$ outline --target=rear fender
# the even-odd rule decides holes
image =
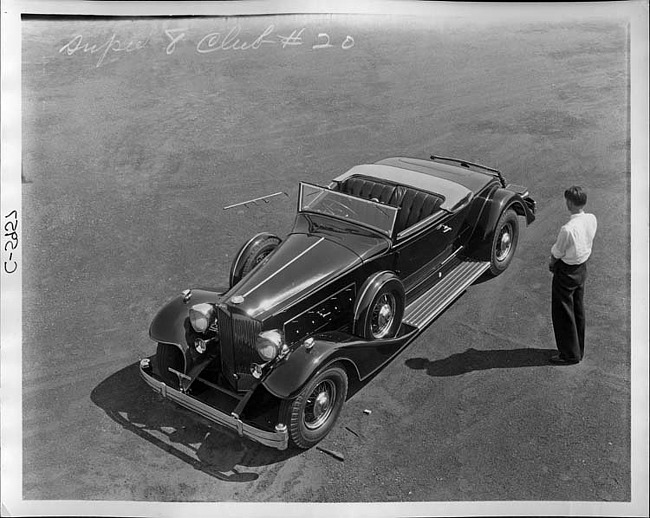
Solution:
[[[476,225],[470,241],[469,249],[479,256],[489,257],[492,242],[498,221],[505,210],[513,209],[517,215],[525,217],[527,224],[533,223],[535,216],[528,203],[524,200],[520,194],[501,188],[495,190],[492,196],[487,202]]]
[[[180,295],[171,300],[157,313],[152,322],[149,329],[149,336],[153,341],[173,344],[179,347],[185,355],[187,350],[191,345],[188,335],[190,330],[189,315],[189,310],[193,305],[201,303],[208,303],[215,304],[219,302],[221,294],[227,290],[221,288],[213,289],[194,289],[190,290],[190,299],[184,302],[185,295]]]
[[[295,397],[302,388],[319,370],[337,362],[342,362],[348,371],[352,370],[356,375],[358,380],[362,381],[375,372],[403,349],[415,336],[418,330],[403,324],[402,331],[398,337],[390,339],[367,341],[346,333],[338,332],[325,333],[314,338],[313,346],[309,348],[302,344],[276,365],[262,381],[263,386],[273,395],[279,398],[284,399]]]

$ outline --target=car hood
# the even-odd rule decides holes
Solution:
[[[356,235],[350,236],[335,232],[320,231],[316,233],[291,233],[271,255],[225,295],[223,300],[233,311],[242,312],[255,319],[262,320],[285,309],[298,300],[314,292],[335,278],[356,267],[362,263],[362,259],[372,256],[389,246],[386,240],[376,237]]]

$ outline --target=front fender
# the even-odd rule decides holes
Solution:
[[[313,348],[307,349],[303,344],[290,353],[287,357],[274,367],[262,381],[263,386],[274,396],[285,399],[294,397],[319,369],[335,362],[341,362],[354,370],[361,382],[389,361],[405,347],[416,335],[419,330],[403,323],[402,330],[397,338],[368,341],[346,333],[338,332],[325,333],[314,337]]]
[[[219,302],[221,293],[227,290],[220,288],[213,289],[191,289],[191,297],[185,304],[183,295],[179,295],[170,301],[157,313],[152,322],[149,329],[149,335],[151,339],[157,342],[163,342],[177,345],[185,352],[191,345],[187,339],[187,334],[189,330],[189,310],[193,305],[201,303],[215,303]]]
[[[353,317],[354,333],[358,335],[363,334],[359,327],[361,317],[368,309],[379,289],[387,282],[396,281],[404,297],[403,286],[393,271],[385,270],[376,273],[367,279],[359,291],[353,310]]]

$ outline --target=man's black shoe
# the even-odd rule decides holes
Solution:
[[[551,357],[549,361],[554,364],[557,365],[571,365],[579,363],[580,360],[570,359],[565,358],[559,355],[558,355]]]

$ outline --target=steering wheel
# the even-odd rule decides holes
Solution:
[[[348,206],[338,200],[331,199],[326,201],[331,205],[328,205],[328,210],[331,210],[332,215],[339,215],[348,218],[351,216],[358,216],[358,214],[355,210]],[[335,212],[335,207],[339,209],[339,213]]]

